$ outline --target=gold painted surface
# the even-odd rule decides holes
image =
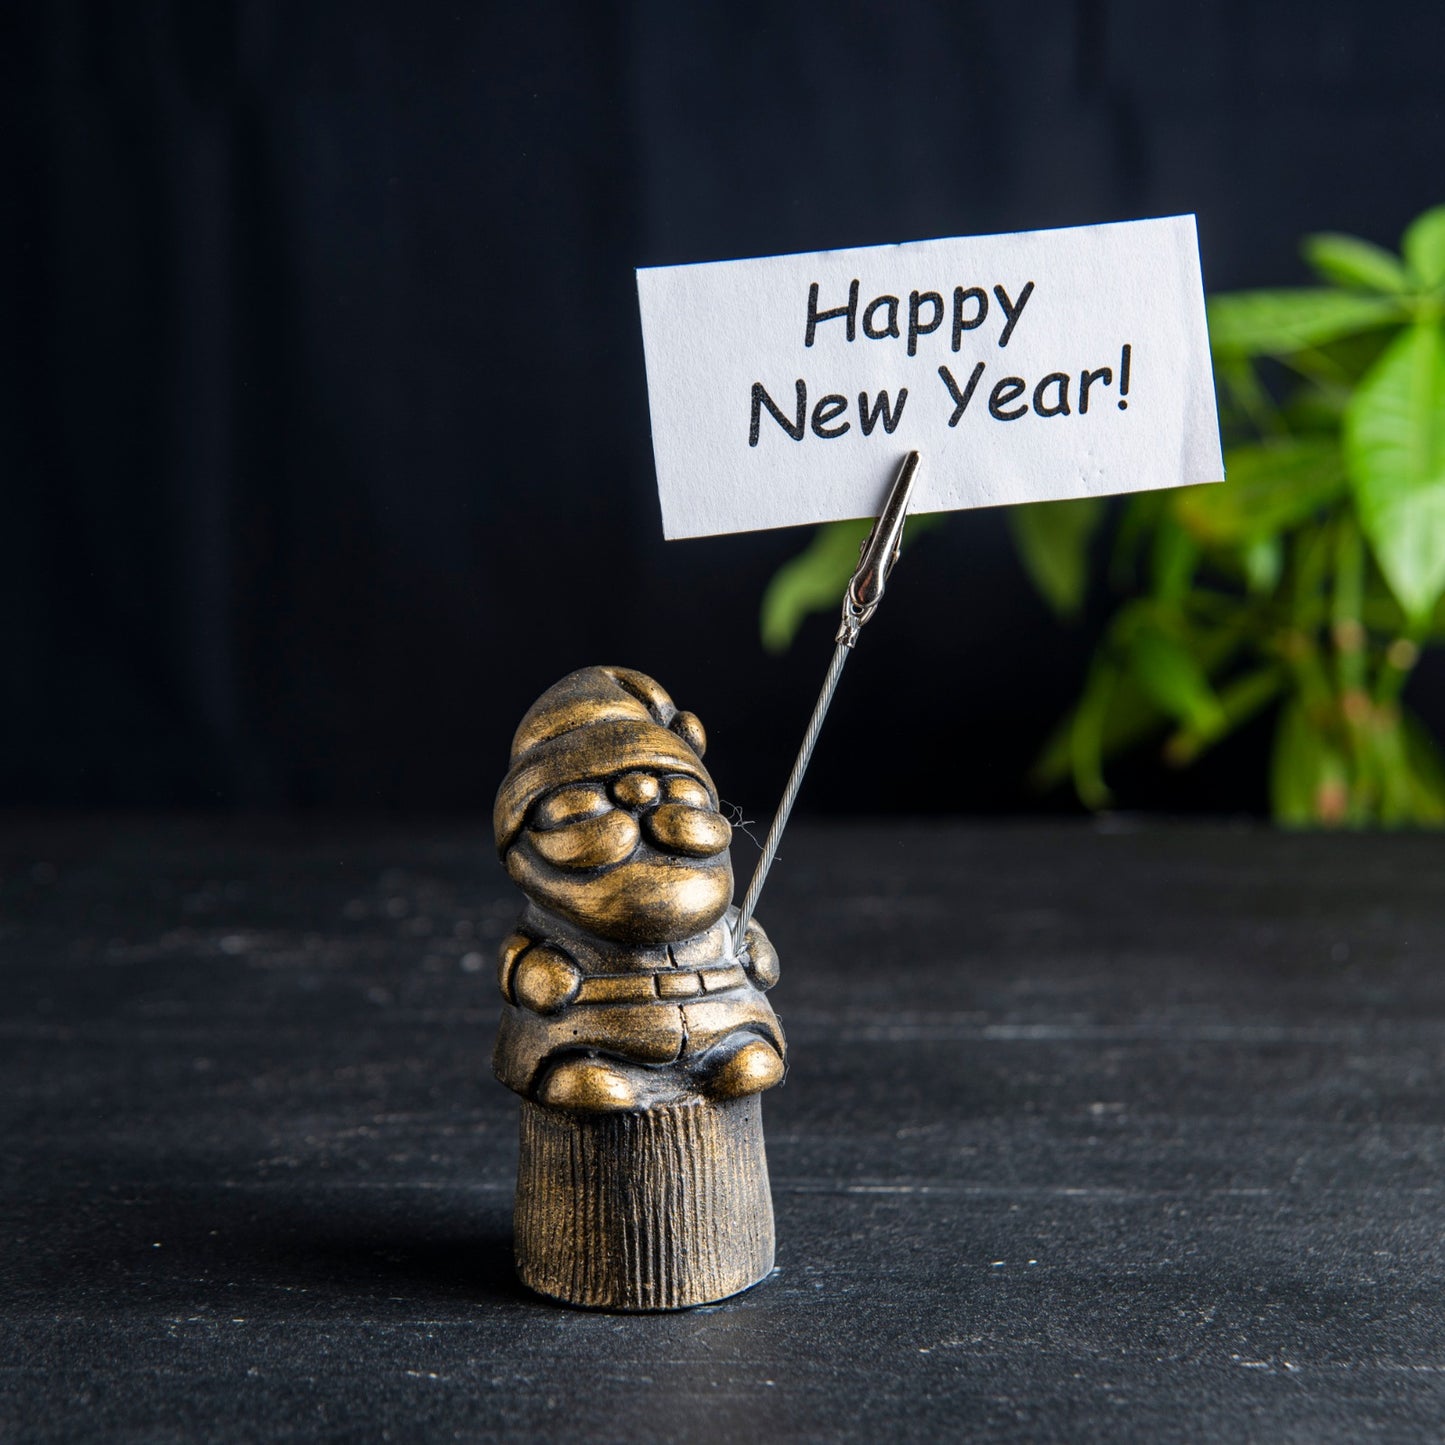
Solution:
[[[644,1103],[634,1078],[607,1060],[596,1058],[566,1059],[549,1072],[538,1095],[538,1102],[551,1108],[595,1113],[637,1109]]]
[[[776,950],[759,925],[753,919],[748,926],[747,938],[751,977],[756,987],[765,991],[771,989],[778,981],[780,974],[780,961]]]
[[[507,853],[507,868],[511,877],[532,899],[571,922],[603,938],[619,942],[644,945],[664,943],[708,927],[722,917],[729,904],[734,882],[726,854],[697,862],[665,856],[643,846],[611,869],[584,872],[551,865],[538,856],[525,836]]]
[[[705,990],[709,993],[719,993],[744,986],[747,981],[746,974],[740,965],[727,968],[709,971],[700,975]]]
[[[730,1041],[755,1035],[769,1042],[783,1058],[787,1055],[781,1027],[765,995],[752,987],[742,987],[723,994],[708,994],[682,1004],[683,1024],[691,1047],[700,1058],[712,1056]]]
[[[635,852],[641,836],[638,822],[631,814],[615,808],[610,808],[605,812],[557,827],[550,831],[528,830],[528,843],[545,862],[567,871],[588,871],[623,862]]]
[[[518,930],[509,935],[503,942],[499,950],[498,965],[498,984],[503,997],[508,1003],[515,1002],[512,986],[512,979],[516,963],[525,950],[532,946],[534,940]]]
[[[726,1098],[743,1097],[771,1088],[782,1080],[785,1066],[776,1051],[760,1039],[754,1039],[741,1047],[722,1064],[713,1076],[712,1093],[714,1097]]]
[[[661,776],[674,773],[689,775],[708,789],[710,804],[716,806],[716,791],[700,759],[681,738],[654,724],[631,718],[604,722],[545,741],[516,760],[500,788],[494,811],[495,836],[499,851],[505,851],[535,803],[550,792],[583,779],[601,780],[616,774],[637,770],[651,771]]]
[[[660,785],[664,800],[669,803],[683,804],[698,809],[707,809],[713,807],[713,801],[707,789],[694,779],[685,775],[676,775],[665,778]]]
[[[516,733],[510,770],[498,793],[494,820],[498,845],[509,873],[531,901],[520,936],[533,945],[509,945],[498,971],[506,1008],[496,1054],[497,1075],[519,1092],[540,1098],[548,1073],[574,1056],[605,1059],[622,1071],[653,1070],[634,1079],[631,1091],[569,1090],[578,1107],[635,1107],[707,1093],[726,1053],[751,1038],[760,1039],[779,1063],[754,1075],[782,1074],[783,1035],[762,991],[777,978],[777,958],[760,927],[750,932],[746,967],[734,954],[726,916],[734,885],[730,856],[731,827],[719,810],[716,788],[699,755],[706,738],[695,716],[679,711],[660,685],[641,674],[614,668],[589,668],[571,674],[537,700]],[[711,1006],[704,1019],[689,1013],[705,1000]]]
[[[580,971],[570,957],[554,947],[542,943],[524,953],[514,972],[512,982],[513,991],[518,1004],[537,1013],[547,1015],[556,1013],[576,997],[583,982]]]
[[[725,850],[731,842],[732,832],[729,822],[713,809],[675,803],[664,803],[643,814],[642,824],[649,842],[662,851],[690,858],[708,858]]]
[[[661,794],[661,783],[655,775],[644,772],[630,772],[613,781],[609,789],[612,799],[620,806],[632,809],[643,809],[656,805]]]
[[[645,716],[668,724],[677,711],[666,691],[649,676],[632,670],[609,667],[589,667],[568,675],[543,694],[524,716],[513,738],[512,757],[548,739],[576,727],[588,726],[609,718]]]
[[[519,1277],[534,1291],[572,1304],[620,1311],[669,1310],[713,1303],[748,1288],[769,1275],[774,1261],[774,1223],[759,1104],[755,1097],[714,1102],[705,1100],[636,1112],[583,1112],[522,1102],[514,1248]]]
[[[699,718],[691,712],[683,711],[677,713],[669,725],[701,758],[706,752],[707,740],[705,731]]]
[[[608,811],[610,804],[606,789],[596,783],[588,783],[562,788],[542,799],[533,810],[530,825],[534,831],[547,831],[562,828]]]
[[[702,990],[702,976],[695,973],[679,973],[654,975],[658,995],[663,998],[678,998],[698,995]]]
[[[587,979],[579,996],[579,1001],[593,1003],[626,1001],[635,1002],[646,1002],[658,997],[658,991],[654,983],[655,975],[649,974],[621,975]]]

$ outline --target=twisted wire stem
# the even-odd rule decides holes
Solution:
[[[734,929],[735,951],[741,956],[746,950],[746,933],[758,899],[773,863],[781,836],[787,823],[845,664],[851,650],[851,644],[841,641],[835,646],[835,652],[778,808],[764,843],[763,850],[742,905]]]

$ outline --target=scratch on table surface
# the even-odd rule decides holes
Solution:
[[[1365,1024],[1333,1026],[1296,1026],[1257,1024],[1162,1024],[1008,1023],[974,1024],[943,1019],[914,1021],[886,1018],[875,1023],[842,1024],[837,1037],[848,1042],[968,1042],[1205,1043],[1274,1045],[1283,1044],[1364,1044],[1370,1037],[1387,1031],[1393,1038],[1411,1031],[1411,1026],[1392,1022],[1386,1031]],[[789,1017],[790,1030],[796,1035],[801,1018]],[[1439,1034],[1439,1028],[1426,1025],[1428,1033]]]
[[[1278,1188],[1263,1186],[1225,1186],[1203,1189],[1196,1187],[1164,1188],[1138,1188],[1123,1186],[988,1184],[968,1184],[942,1180],[906,1180],[886,1181],[789,1178],[773,1176],[773,1190],[780,1194],[934,1195],[989,1198],[1018,1197],[1077,1198],[1089,1200],[1143,1200],[1185,1198],[1192,1199],[1246,1197],[1270,1197],[1281,1192]]]

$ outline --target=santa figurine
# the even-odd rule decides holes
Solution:
[[[730,827],[702,758],[707,740],[697,716],[678,709],[662,686],[638,671],[591,666],[570,674],[544,693],[521,720],[494,810],[496,844],[507,871],[529,900],[498,958],[504,1007],[493,1066],[500,1080],[524,1099],[516,1217],[516,1257],[523,1280],[543,1293],[575,1303],[623,1309],[673,1308],[722,1298],[754,1283],[773,1267],[772,1215],[757,1096],[784,1078],[785,1039],[765,992],[778,980],[778,955],[754,920],[741,947],[735,941]]]

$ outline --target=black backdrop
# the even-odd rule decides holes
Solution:
[[[757,644],[756,607],[767,576],[807,535],[785,532],[663,545],[654,491],[632,266],[1197,211],[1207,283],[1217,289],[1303,280],[1295,238],[1308,229],[1349,229],[1391,245],[1410,216],[1445,197],[1445,9],[1435,0],[1369,6],[1340,0],[715,6],[639,3],[116,3],[49,0],[13,26],[4,48],[6,325],[0,573],[0,800],[19,804],[317,806],[429,809],[488,807],[518,715],[541,688],[574,665],[609,660],[651,671],[708,724],[721,790],[755,816],[771,809],[826,661],[832,622],[817,619],[787,658],[766,658]],[[1021,783],[1027,761],[1076,687],[1105,597],[1079,630],[1052,622],[1017,568],[999,515],[975,512],[917,544],[850,669],[804,802],[819,809],[991,810],[1035,806]],[[1132,806],[1259,809],[1267,729],[1257,727],[1187,776],[1136,763],[1117,775]],[[1416,684],[1415,702],[1445,729],[1445,679],[1435,663]]]

